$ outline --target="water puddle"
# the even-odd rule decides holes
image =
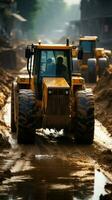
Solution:
[[[52,159],[53,157],[53,155],[35,155],[35,158],[39,160],[46,159]]]
[[[107,179],[108,178],[103,175],[105,174],[102,174],[102,172],[95,170],[94,186],[94,194],[92,198],[94,200],[100,199],[99,198],[102,193],[103,195],[107,193],[106,192],[104,188],[104,186],[110,181]]]
[[[98,200],[101,194],[106,194],[105,185],[110,182],[101,172],[94,168],[94,163],[92,163],[88,160],[84,159],[77,154],[68,158],[67,157],[63,158],[53,155],[46,155],[36,154],[35,156],[31,156],[28,161],[27,155],[23,160],[21,157],[21,166],[18,171],[13,171],[14,163],[12,165],[12,172],[9,177],[6,173],[4,180],[0,184],[0,199],[5,200],[15,200],[19,199],[24,200],[24,199],[33,200],[39,199],[40,200],[48,200],[46,199],[53,200]],[[29,167],[25,171],[26,162],[28,162]],[[16,159],[15,165],[17,168],[18,161],[20,160]]]

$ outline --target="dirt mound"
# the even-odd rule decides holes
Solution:
[[[104,76],[99,80],[94,90],[95,98],[95,114],[97,119],[102,122],[102,123],[108,130],[111,135],[112,135],[112,74],[111,67],[109,70],[105,72]]]
[[[14,78],[12,77],[15,76],[10,74],[12,73],[13,75],[13,71],[18,72],[21,68],[25,66],[26,62],[25,57],[24,59],[24,54],[25,44],[17,44],[19,43],[15,44],[14,51],[13,48],[9,50],[0,48],[0,79],[0,110],[4,105],[8,96],[9,96],[10,91],[11,87],[11,82],[12,82]],[[13,59],[15,56],[16,61]],[[17,55],[15,55],[13,57],[13,53]],[[10,60],[9,58],[10,56]],[[11,66],[13,67],[10,67]]]
[[[0,115],[0,147],[8,146],[9,143],[8,142],[4,136],[3,138],[3,130],[6,130],[6,126],[2,119],[3,115],[2,111],[1,111],[6,102],[7,99],[10,93],[11,85],[12,79],[13,81],[13,76],[5,70],[1,68],[0,69],[0,112],[1,110]]]
[[[25,43],[24,46],[21,45],[14,48],[9,48],[5,49],[7,48],[3,49],[3,48],[1,49],[0,47],[0,66],[2,66],[2,68],[7,69],[13,69],[21,67],[24,67],[25,63],[26,63],[24,53],[25,55]]]
[[[11,83],[13,79],[13,76],[5,70],[4,71],[1,67],[0,70],[0,108],[1,110],[4,105],[6,101],[6,98],[9,96],[11,87]]]
[[[21,43],[21,41],[19,44],[17,43],[16,42],[14,47],[9,49],[0,47],[0,147],[5,145],[8,146],[8,141],[6,137],[4,137],[6,131],[9,131],[7,125],[4,123],[3,118],[3,113],[2,109],[4,106],[6,102],[8,97],[9,97],[11,89],[11,84],[15,77],[14,77],[18,71],[19,70],[25,66],[26,62],[25,58],[24,57],[25,43]]]

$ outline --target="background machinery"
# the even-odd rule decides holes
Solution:
[[[85,37],[80,37],[79,42],[79,48],[73,49],[74,53],[73,52],[73,57],[77,57],[77,56],[79,49],[81,50],[83,55],[81,60],[79,62],[76,58],[75,61],[75,66],[78,65],[79,65],[80,70],[83,77],[85,78],[86,82],[88,82],[92,83],[96,82],[97,78],[100,78],[104,72],[105,70],[109,65],[109,61],[111,57],[111,51],[103,48],[97,48],[96,46],[97,36],[83,36]]]
[[[12,132],[16,132],[17,138],[18,143],[22,144],[33,143],[35,140],[35,136],[38,137],[36,134],[36,129],[45,128],[54,128],[57,130],[63,129],[64,134],[68,134],[72,133],[74,138],[77,143],[92,144],[94,137],[94,100],[93,95],[91,89],[86,89],[84,80],[79,73],[75,74],[72,73],[72,47],[67,41],[66,45],[45,45],[40,43],[27,46],[26,50],[25,55],[27,59],[27,67],[28,75],[19,75],[12,85],[11,112],[11,128]],[[59,57],[61,57],[60,61],[64,63],[57,63],[57,57],[59,61]],[[62,70],[62,66],[64,66],[64,70]]]

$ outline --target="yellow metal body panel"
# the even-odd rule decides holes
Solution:
[[[72,77],[72,86],[75,85],[81,85],[85,84],[85,80],[81,77],[75,76],[76,77]]]
[[[111,56],[112,54],[111,50],[109,50],[102,48],[96,48],[95,51],[96,57],[99,58],[100,57]]]
[[[103,57],[105,54],[104,48],[96,48],[95,51],[96,58]]]
[[[84,78],[76,76],[74,77],[72,77],[71,84],[72,82],[71,90],[73,93],[73,87],[74,85],[81,86],[85,86],[85,82]]]
[[[29,84],[29,75],[25,74],[26,75],[18,75],[17,79],[17,83],[20,84]]]
[[[83,36],[85,37],[80,37],[80,41],[95,41],[99,38],[96,36]]]
[[[77,58],[78,56],[78,48],[72,48],[72,56],[73,58]]]
[[[108,57],[112,56],[112,54],[111,50],[109,50],[105,49],[104,51],[106,56],[110,56]]]
[[[48,88],[69,88],[70,87],[64,78],[44,78],[43,81],[43,85],[44,83],[47,87]]]
[[[69,89],[70,87],[64,78],[44,78],[43,81],[43,95],[42,106],[46,111],[48,99],[48,89],[52,89],[51,90],[55,88],[58,88],[56,89],[60,88],[64,88]]]
[[[53,49],[51,50],[56,49],[60,49],[65,50],[69,49],[67,50],[72,49],[73,46],[72,45],[66,46],[68,45],[56,44],[51,45],[49,44],[35,44],[35,46],[34,44],[35,48],[42,49]]]
[[[25,83],[25,85],[28,84],[29,84],[29,75],[27,74],[21,74],[23,75],[18,75],[17,79],[17,83],[20,84],[24,85]],[[32,76],[30,80],[30,87],[28,87],[34,91],[34,77]]]

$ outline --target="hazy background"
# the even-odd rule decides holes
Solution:
[[[9,43],[18,39],[20,41],[25,39],[28,40],[36,40],[40,39],[44,42],[48,43],[49,42],[65,42],[65,37],[70,37],[70,41],[74,41],[77,43],[81,35],[96,35],[100,38],[98,43],[99,47],[112,48],[112,1],[108,0],[108,4],[105,0],[30,0],[32,1],[24,0],[0,0],[0,40],[4,46],[7,40]]]
[[[64,35],[65,35],[66,29],[70,21],[74,19],[75,20],[79,20],[80,16],[80,8],[79,4],[71,4],[66,1],[56,0],[58,1],[52,0],[47,0],[46,3],[45,2],[39,11],[38,10],[35,20],[35,30],[34,28],[35,33],[41,35],[39,36],[44,37],[52,39],[58,39]],[[71,3],[73,3],[72,1]]]
[[[26,3],[25,7],[23,6],[22,2],[18,0],[17,2],[18,4],[18,8],[19,12],[22,16],[26,18],[27,22],[28,23],[23,24],[23,28],[24,36],[30,38],[38,39],[39,38],[43,40],[58,40],[67,33],[66,32],[66,31],[70,21],[73,20],[79,20],[80,18],[80,4],[79,6],[80,0],[34,0]],[[27,14],[28,9],[30,11],[30,15],[28,17],[28,12]],[[32,10],[29,9],[33,8],[32,9]]]

